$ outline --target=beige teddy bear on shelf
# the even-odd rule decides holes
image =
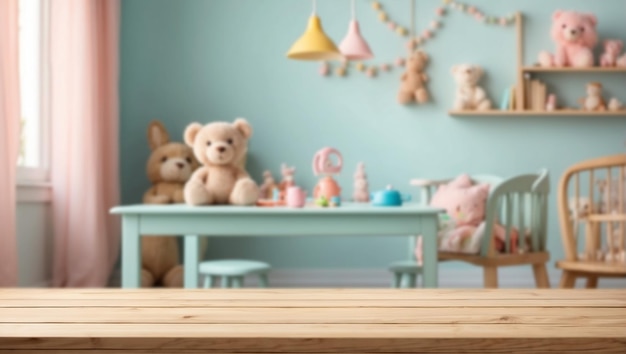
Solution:
[[[215,122],[204,125],[193,123],[186,128],[184,135],[186,144],[193,149],[195,155],[202,165],[191,177],[185,186],[184,193],[185,202],[190,205],[230,204],[239,205],[252,205],[256,203],[259,197],[259,188],[246,171],[243,166],[248,147],[248,140],[252,134],[252,127],[244,118],[238,118],[233,123],[223,122]]]
[[[587,96],[578,100],[581,105],[583,110],[588,111],[606,111],[607,109],[606,103],[602,96],[602,84],[598,82],[592,82],[587,84]]]
[[[478,85],[478,83],[483,74],[483,70],[481,67],[469,64],[460,64],[452,67],[451,72],[457,84],[454,105],[454,110],[489,110],[492,105],[483,88]]]

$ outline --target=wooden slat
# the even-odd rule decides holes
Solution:
[[[262,300],[255,301],[247,300],[176,300],[122,299],[114,301],[102,299],[82,299],[63,301],[50,299],[46,300],[19,300],[13,299],[0,301],[0,309],[17,307],[32,308],[51,307],[67,307],[69,302],[71,306],[80,307],[101,307],[106,308],[129,307],[142,307],[146,308],[157,307],[218,307],[265,308],[284,307],[340,308],[350,305],[363,308],[385,308],[404,307],[427,308],[482,307],[493,307],[494,299],[467,298],[469,299],[442,300],[430,299],[423,300],[419,299],[409,300],[369,300],[365,302],[354,300]],[[598,307],[613,307],[620,308],[626,306],[626,295],[622,293],[611,299],[604,298],[594,299],[572,299],[564,298],[557,301],[551,301],[541,298],[518,299],[514,298],[496,300],[499,306],[510,308],[521,307],[549,308],[554,307],[561,308],[565,307],[574,308],[587,307],[591,308]]]
[[[560,261],[556,263],[558,267],[565,270],[569,270],[574,272],[589,273],[596,273],[599,275],[610,275],[621,276],[626,277],[626,264],[612,263],[601,261]],[[624,285],[626,286],[626,280]]]
[[[41,299],[46,300],[85,300],[89,299],[118,300],[144,299],[149,300],[249,300],[255,301],[264,300],[349,300],[353,301],[368,300],[435,300],[439,301],[479,299],[537,299],[557,301],[563,299],[585,299],[590,300],[619,298],[626,296],[625,289],[602,289],[595,291],[573,291],[565,289],[376,289],[258,289],[245,288],[241,289],[109,289],[0,289],[0,300],[10,299],[21,300]]]
[[[24,323],[41,324],[45,323],[126,324],[316,324],[442,324],[448,323],[463,324],[536,324],[562,326],[576,326],[580,323],[601,327],[626,326],[626,308],[579,308],[565,311],[561,308],[508,308],[494,307],[466,308],[460,307],[450,311],[440,308],[417,308],[407,307],[385,308],[372,308],[352,307],[348,304],[342,308],[311,308],[307,307],[291,308],[207,308],[203,307],[187,308],[177,308],[173,307],[153,308],[130,307],[122,308],[4,308],[0,317],[0,323]]]
[[[454,323],[438,324],[275,324],[194,324],[176,324],[174,329],[172,324],[99,324],[95,325],[77,324],[42,324],[38,323],[30,324],[0,323],[0,333],[5,337],[37,337],[42,338],[64,336],[78,337],[131,338],[135,337],[146,338],[192,338],[196,337],[205,338],[371,338],[429,338],[436,337],[441,339],[454,338],[586,338],[626,338],[626,333],[623,326],[603,326],[587,325],[583,320],[576,324],[550,325],[530,324],[458,324]]]
[[[340,353],[344,354],[357,353],[361,354],[374,353],[507,353],[515,354],[540,353],[608,353],[623,354],[626,343],[622,338],[604,338],[600,340],[588,336],[577,338],[561,338],[557,339],[545,338],[499,338],[495,340],[487,340],[480,338],[447,338],[443,340],[435,338],[362,338],[356,340],[349,338],[328,338],[311,340],[307,338],[239,338],[235,339],[193,338],[152,338],[148,340],[133,338],[100,338],[96,340],[89,338],[16,338],[0,342],[1,353],[50,353],[38,348],[55,348],[50,352],[61,354],[94,353],[174,353],[310,353]],[[18,352],[3,348],[22,348]]]

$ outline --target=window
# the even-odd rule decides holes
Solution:
[[[47,148],[46,144],[48,140],[46,119],[43,95],[45,79],[44,75],[45,71],[42,58],[44,53],[42,44],[44,11],[42,0],[19,0],[19,64],[21,104],[22,117],[21,122],[20,152],[18,162],[18,182],[47,182]]]

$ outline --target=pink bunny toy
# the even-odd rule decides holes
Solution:
[[[623,47],[623,42],[620,40],[604,40],[604,46],[605,50],[600,59],[600,63],[602,67],[612,67],[616,66],[617,61],[622,51]]]
[[[329,147],[325,147],[316,153],[313,160],[313,171],[316,176],[323,174],[328,175],[320,180],[314,189],[313,193],[313,197],[317,199],[322,196],[329,200],[330,200],[334,197],[340,196],[341,189],[337,182],[330,176],[333,174],[337,174],[341,172],[343,161],[342,156],[338,150]],[[329,157],[334,154],[338,159],[337,165],[333,165],[332,161]]]

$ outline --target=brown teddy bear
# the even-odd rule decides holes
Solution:
[[[416,100],[419,103],[426,103],[429,99],[429,94],[425,87],[425,83],[430,79],[423,71],[428,60],[428,55],[424,52],[420,50],[413,53],[406,62],[406,69],[401,78],[401,83],[398,95],[398,102],[402,104],[407,104]]]
[[[191,149],[182,143],[170,142],[168,133],[164,126],[158,121],[152,121],[148,128],[148,142],[152,151],[146,166],[148,177],[153,186],[144,193],[143,202],[147,204],[167,204],[184,202],[183,193],[184,185],[199,165]],[[151,236],[142,238],[142,274],[141,279],[142,287],[151,287],[157,285],[168,287],[182,287],[183,279],[183,268],[180,264],[178,243],[174,236]]]
[[[186,129],[184,135],[186,144],[193,149],[195,156],[202,165],[191,177],[184,187],[184,199],[187,204],[192,205],[226,204],[243,205],[252,205],[256,203],[259,197],[259,188],[243,167],[247,151],[248,141],[252,134],[252,128],[244,118],[238,118],[233,123],[223,122],[214,122],[203,126],[198,123],[192,123]]]

